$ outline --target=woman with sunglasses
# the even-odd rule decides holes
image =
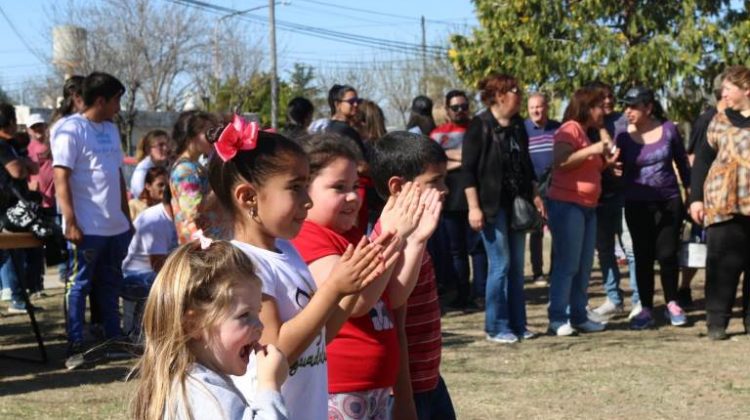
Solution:
[[[341,85],[335,84],[329,91],[328,98],[328,102],[331,112],[331,120],[325,130],[327,132],[331,132],[348,137],[355,141],[365,157],[367,156],[363,142],[360,135],[354,127],[355,126],[359,107],[362,101],[358,96],[357,91],[352,87],[348,85]]]
[[[516,79],[511,76],[500,74],[492,74],[481,81],[478,87],[486,110],[477,115],[471,122],[464,136],[462,148],[462,170],[468,209],[468,221],[471,228],[481,233],[489,263],[485,296],[485,330],[489,341],[501,343],[514,343],[521,339],[531,339],[535,335],[527,329],[525,298],[523,287],[525,232],[511,230],[510,226],[512,201],[519,195],[533,202],[539,211],[544,212],[542,201],[536,192],[534,173],[528,150],[528,136],[525,130],[523,118],[519,116],[521,93]]]

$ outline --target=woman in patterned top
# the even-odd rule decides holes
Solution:
[[[193,112],[180,116],[174,130],[176,134],[172,137],[176,144],[176,152],[177,158],[171,169],[169,180],[169,185],[172,195],[172,205],[179,244],[190,242],[193,233],[198,230],[197,218],[209,191],[207,172],[200,158],[209,154],[211,150],[211,146],[206,139],[206,130],[218,125],[218,121],[214,115],[203,112]]]
[[[750,69],[744,66],[732,66],[726,70],[722,85],[722,98],[728,108],[723,112],[719,112],[708,125],[707,142],[699,143],[692,173],[693,177],[690,214],[695,221],[706,226],[708,251],[706,269],[706,307],[708,335],[711,340],[723,340],[728,338],[726,331],[730,318],[740,274],[750,272],[750,185]],[[745,332],[750,334],[750,315],[748,311],[748,293],[743,293],[743,312]],[[745,282],[750,281],[746,273]]]

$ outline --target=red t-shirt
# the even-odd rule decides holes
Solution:
[[[398,372],[399,360],[399,347],[394,315],[385,292],[367,315],[348,319],[344,324],[335,338],[327,345],[328,371],[328,393],[352,392],[391,387],[395,384]],[[329,255],[343,255],[349,242],[342,235],[309,221],[305,221],[299,234],[292,242],[307,264]]]
[[[410,373],[413,392],[418,393],[432,391],[437,387],[439,379],[439,370],[441,359],[442,338],[441,333],[441,314],[437,291],[434,267],[429,253],[425,251],[422,258],[421,265],[416,285],[407,301],[407,313],[405,323],[408,346]],[[372,237],[377,238],[381,232],[379,223],[374,226]]]
[[[581,165],[574,169],[568,170],[553,169],[551,183],[548,193],[548,198],[555,200],[575,203],[587,207],[596,207],[601,191],[601,173],[603,169],[604,162],[601,156],[589,156]],[[578,122],[571,120],[563,124],[554,135],[554,143],[565,143],[571,145],[574,152],[592,144],[583,128]]]

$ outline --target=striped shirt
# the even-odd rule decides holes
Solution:
[[[433,263],[429,253],[425,251],[423,256],[417,284],[407,301],[407,313],[405,323],[408,346],[409,361],[412,387],[414,393],[433,391],[438,385],[442,343],[440,310]]]
[[[550,119],[544,127],[537,127],[530,119],[526,119],[524,122],[529,139],[529,152],[534,168],[537,179],[552,165],[553,159],[553,139],[555,131],[560,127],[560,123]]]

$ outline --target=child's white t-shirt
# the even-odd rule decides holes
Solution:
[[[233,239],[232,243],[245,253],[255,264],[257,274],[262,282],[262,293],[275,298],[281,322],[286,322],[298,314],[308,303],[316,288],[315,283],[309,270],[297,251],[289,241],[281,240],[276,241],[277,252],[268,251]],[[327,419],[327,406],[328,390],[325,333],[324,328],[312,343],[302,354],[296,362],[290,366],[289,375],[281,390],[288,409],[290,419]],[[247,372],[243,377],[232,377],[235,384],[248,401],[252,401],[256,386],[256,372],[255,359],[251,356]]]
[[[137,216],[134,222],[135,233],[128,248],[128,253],[122,264],[123,272],[127,274],[153,271],[150,261],[149,255],[167,255],[178,245],[176,231],[174,223],[167,213],[164,204],[160,203],[146,209]]]
[[[79,114],[75,114],[66,119],[55,131],[55,140],[52,144],[53,166],[70,168],[71,172],[69,183],[76,220],[79,227],[85,235],[110,236],[121,234],[129,229],[129,223],[121,207],[120,169],[123,159],[119,133],[115,125],[108,121],[96,123]]]

